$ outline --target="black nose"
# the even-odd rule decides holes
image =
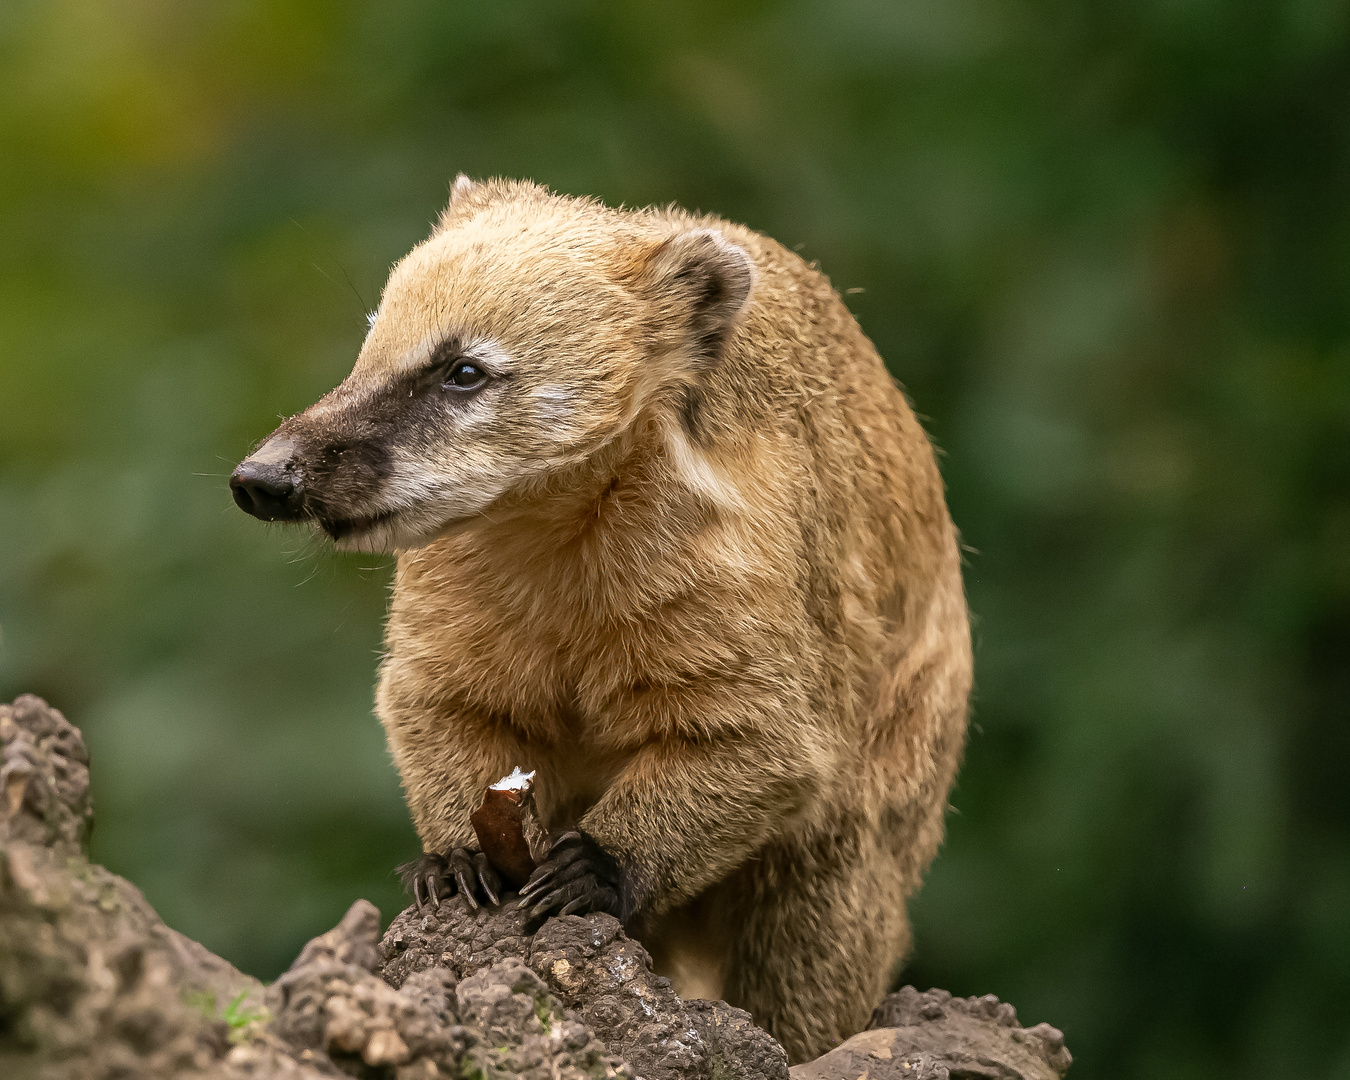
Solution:
[[[230,486],[236,504],[247,513],[266,521],[294,520],[302,516],[301,502],[293,468],[293,445],[287,440],[275,440],[267,443],[255,454],[237,466],[230,477]]]

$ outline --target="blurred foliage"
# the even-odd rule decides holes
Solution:
[[[170,922],[260,976],[271,977],[361,894],[392,914],[402,901],[388,870],[417,847],[370,705],[389,561],[342,557],[235,511],[223,478],[254,441],[339,380],[355,355],[387,267],[426,233],[456,172],[524,176],[616,203],[678,202],[743,220],[822,262],[917,403],[944,455],[952,509],[970,547],[968,583],[979,645],[975,725],[945,850],[916,905],[917,953],[905,978],[963,994],[993,992],[1066,1029],[1082,1077],[1350,1077],[1350,87],[1350,7],[1342,0],[858,0],[623,3],[559,0],[466,4],[445,0],[2,0],[0,31],[0,695],[39,691],[84,725],[96,760],[96,857],[136,881]]]

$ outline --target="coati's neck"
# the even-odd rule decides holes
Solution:
[[[586,460],[497,502],[466,530],[400,558],[422,578],[429,572],[444,583],[452,566],[467,571],[456,585],[494,603],[505,617],[547,618],[550,611],[567,622],[630,619],[662,603],[675,591],[688,587],[689,544],[727,513],[736,490],[704,452],[692,448],[683,432],[658,416],[644,416]]]

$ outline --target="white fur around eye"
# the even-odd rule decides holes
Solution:
[[[571,392],[564,388],[556,386],[543,386],[532,391],[532,396],[537,403],[541,419],[554,424],[567,424],[573,417],[575,411]]]

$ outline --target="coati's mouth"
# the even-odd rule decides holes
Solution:
[[[336,543],[352,542],[392,522],[398,515],[399,511],[389,510],[367,516],[350,518],[329,518],[316,516],[315,520],[327,536]]]
[[[410,520],[408,511],[395,509],[360,517],[336,518],[315,515],[313,519],[339,550],[358,551],[393,551],[417,548],[469,526],[479,516],[474,514],[448,519],[417,522],[415,513]]]

